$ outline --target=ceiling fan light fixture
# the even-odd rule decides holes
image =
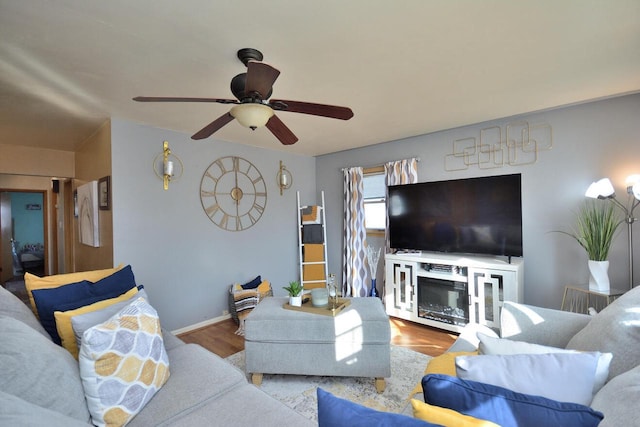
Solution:
[[[241,125],[250,128],[254,130],[259,127],[265,126],[268,121],[274,114],[273,109],[266,105],[258,103],[247,103],[238,105],[231,108],[230,113]]]

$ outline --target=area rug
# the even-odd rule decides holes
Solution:
[[[376,391],[373,378],[347,377],[333,377],[282,375],[269,375],[265,374],[260,388],[265,392],[307,418],[311,420],[317,420],[317,410],[316,389],[319,387],[335,395],[374,409],[389,412],[402,412],[408,403],[409,394],[421,379],[428,361],[431,357],[400,346],[391,346],[391,377],[387,378],[385,391],[379,395]],[[242,351],[226,358],[226,360],[243,371],[245,367],[245,353]]]

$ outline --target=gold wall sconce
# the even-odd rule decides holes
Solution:
[[[174,181],[181,177],[183,173],[183,164],[180,158],[171,152],[168,141],[163,141],[163,152],[157,155],[154,159],[153,165],[154,173],[163,180],[163,186],[164,190],[168,190],[169,186],[169,182]]]
[[[276,176],[278,186],[280,190],[280,195],[283,196],[283,190],[289,189],[291,187],[293,179],[291,173],[287,170],[282,161],[279,161],[279,169]]]

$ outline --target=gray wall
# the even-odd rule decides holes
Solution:
[[[218,318],[227,307],[227,288],[231,283],[247,281],[259,274],[272,282],[276,295],[285,295],[281,287],[299,277],[298,265],[295,190],[301,190],[303,205],[319,202],[319,191],[324,190],[327,206],[329,270],[341,275],[342,243],[342,167],[369,166],[412,156],[420,156],[419,171],[420,181],[428,181],[521,172],[523,178],[525,303],[559,308],[565,283],[586,283],[588,276],[585,252],[570,238],[551,231],[569,229],[573,223],[573,213],[583,199],[584,191],[591,182],[605,176],[611,178],[620,196],[624,196],[624,180],[630,173],[640,173],[640,155],[637,148],[640,131],[640,94],[623,97],[475,125],[313,158],[215,140],[193,141],[185,134],[140,125],[116,119],[112,119],[112,172],[114,247],[114,263],[132,264],[138,282],[146,287],[167,328],[176,329]],[[261,220],[250,229],[240,232],[222,231],[204,215],[199,198],[199,187],[202,173],[214,159],[229,155],[237,155],[255,163],[268,185],[267,208]],[[488,170],[472,167],[465,171],[449,172],[444,171],[444,156],[449,153],[454,139],[478,135],[480,129],[495,125],[503,126],[518,119],[551,124],[555,144],[551,151],[541,152],[537,164]],[[166,191],[152,170],[152,160],[160,152],[163,140],[168,140],[172,149],[184,162],[186,174]],[[626,229],[622,229],[610,255],[612,284],[624,287],[628,282]],[[294,176],[293,188],[280,197],[274,178],[281,158]],[[637,229],[635,246],[640,254]]]
[[[552,231],[572,228],[575,210],[584,199],[584,192],[591,182],[604,177],[611,179],[621,200],[626,200],[625,178],[632,173],[640,173],[640,153],[638,149],[640,130],[640,93],[586,104],[489,122],[318,157],[316,162],[317,188],[326,192],[329,256],[329,270],[341,274],[342,225],[342,168],[352,166],[372,166],[388,161],[416,156],[421,158],[419,165],[419,181],[431,181],[491,175],[522,173],[524,260],[525,264],[524,293],[525,302],[559,309],[565,284],[587,283],[588,277],[586,253],[571,238]],[[452,151],[452,141],[462,138],[479,135],[481,129],[496,125],[501,126],[504,132],[506,124],[518,120],[527,120],[530,124],[547,123],[552,126],[554,143],[552,150],[540,152],[536,164],[485,170],[472,166],[466,171],[448,172],[444,169],[444,156]],[[610,276],[613,287],[627,288],[628,284],[627,228],[622,226],[610,254]],[[634,236],[636,250],[635,263],[637,268],[640,255],[640,228]],[[640,277],[640,269],[634,276]]]
[[[296,190],[300,190],[303,203],[315,203],[315,159],[215,140],[193,141],[189,135],[140,125],[113,118],[112,123],[112,197],[115,264],[131,264],[138,283],[144,285],[166,328],[173,330],[219,317],[227,307],[227,292],[229,284],[248,281],[259,274],[271,281],[276,295],[286,295],[281,288],[299,276],[297,242]],[[204,212],[199,197],[200,180],[205,169],[217,158],[231,155],[240,156],[252,162],[260,171],[267,185],[268,197],[266,209],[262,217],[253,227],[241,232],[224,231],[211,222]],[[168,192],[163,190],[161,181],[153,172],[152,163],[155,156],[161,152],[163,140],[168,140],[172,151],[184,162],[184,176],[170,184]],[[293,175],[293,187],[280,196],[275,177],[281,159]]]

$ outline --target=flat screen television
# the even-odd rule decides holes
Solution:
[[[522,242],[521,174],[506,175],[452,180],[392,186],[388,188],[388,207],[390,247],[399,250],[417,250],[424,251],[521,257],[523,253]]]

